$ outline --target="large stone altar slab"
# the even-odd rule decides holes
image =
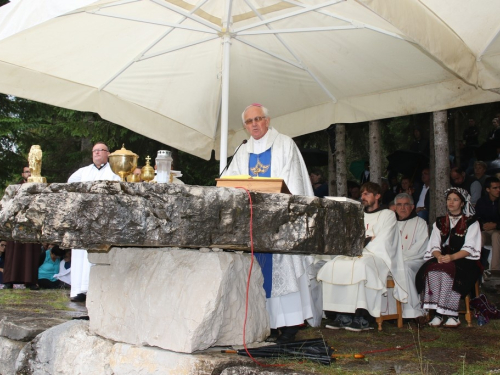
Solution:
[[[25,242],[44,242],[55,243],[67,248],[83,248],[95,250],[108,250],[111,246],[182,247],[216,247],[250,251],[249,223],[250,211],[249,199],[245,191],[238,189],[165,184],[150,184],[98,181],[82,183],[62,184],[34,184],[10,185],[0,203],[0,237]],[[364,234],[362,205],[316,198],[278,194],[251,193],[253,205],[253,235],[255,251],[296,254],[332,254],[357,255],[361,253]]]

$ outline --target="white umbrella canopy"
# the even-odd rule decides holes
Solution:
[[[472,3],[468,0],[302,0],[226,0],[102,0],[64,14],[0,40],[0,92],[77,110],[97,112],[106,119],[186,152],[208,159],[212,149],[220,150],[221,168],[225,165],[228,146],[231,151],[246,138],[241,119],[241,111],[251,103],[261,103],[270,109],[271,124],[281,132],[293,137],[323,129],[333,123],[349,123],[438,110],[499,100],[500,77],[498,23],[495,15],[500,13],[500,1],[490,0]],[[47,7],[55,0],[44,0]]]

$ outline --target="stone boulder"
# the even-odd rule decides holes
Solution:
[[[88,321],[72,321],[52,328],[42,333],[22,349],[16,363],[17,374],[50,375],[166,375],[205,375],[220,374],[226,367],[245,366],[252,366],[251,359],[235,355],[221,354],[219,350],[194,354],[177,353],[152,347],[139,347],[121,343],[116,343],[91,333],[88,328]],[[10,372],[5,372],[4,375],[10,375]]]
[[[26,344],[26,342],[18,341],[9,339],[4,337],[0,337],[0,374],[5,375],[13,375],[16,373],[15,368],[16,360],[19,354],[22,349]]]
[[[247,193],[240,189],[167,184],[153,184],[98,181],[82,183],[62,184],[34,184],[10,185],[0,203],[0,238],[16,240],[23,242],[43,242],[56,243],[66,248],[81,248],[97,250],[108,250],[111,246],[180,247],[198,248],[203,247],[215,247],[249,251],[251,247],[249,230],[250,208]],[[251,193],[253,212],[253,238],[255,251],[296,254],[339,254],[356,256],[362,252],[364,233],[362,205],[355,203],[341,202],[311,197],[277,194]]]
[[[243,341],[243,325],[245,313],[245,292],[251,257],[247,254],[238,254],[230,252],[203,252],[185,249],[143,249],[139,252],[134,248],[112,248],[108,254],[98,253],[89,253],[89,261],[96,264],[91,269],[87,306],[90,319],[90,329],[97,334],[116,341],[137,345],[155,346],[178,352],[190,353],[219,345],[241,345]],[[270,331],[262,274],[258,263],[254,262],[249,287],[248,317],[246,327],[246,339],[248,343],[265,340]]]
[[[39,375],[69,374],[76,375],[110,375],[114,374],[110,366],[109,357],[114,343],[110,341],[94,335],[88,331],[88,322],[78,321],[71,321],[51,328],[39,335],[22,349],[16,361],[16,373]]]
[[[19,341],[29,341],[36,337],[40,333],[54,326],[66,322],[62,319],[50,318],[38,318],[34,317],[18,318],[20,319],[4,317],[0,322],[0,336]]]

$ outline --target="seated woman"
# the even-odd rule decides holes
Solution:
[[[45,289],[53,289],[61,287],[62,282],[58,280],[53,276],[59,272],[60,258],[64,255],[64,251],[60,249],[58,245],[54,245],[53,247],[45,251],[44,259],[38,270],[38,287]]]
[[[429,260],[419,269],[416,278],[417,291],[421,294],[424,310],[434,309],[436,313],[429,325],[435,327],[441,326],[445,320],[444,327],[458,327],[460,323],[458,312],[460,298],[466,295],[471,291],[482,272],[482,268],[479,262],[481,250],[481,234],[479,224],[474,216],[475,212],[470,202],[470,194],[462,188],[451,188],[445,191],[447,202],[448,215],[436,219],[424,258]]]

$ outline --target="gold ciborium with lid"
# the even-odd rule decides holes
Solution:
[[[126,176],[132,173],[137,166],[138,155],[129,150],[125,149],[124,144],[123,144],[121,149],[115,151],[109,155],[109,163],[111,168],[115,174],[119,175],[124,183],[126,180]]]

